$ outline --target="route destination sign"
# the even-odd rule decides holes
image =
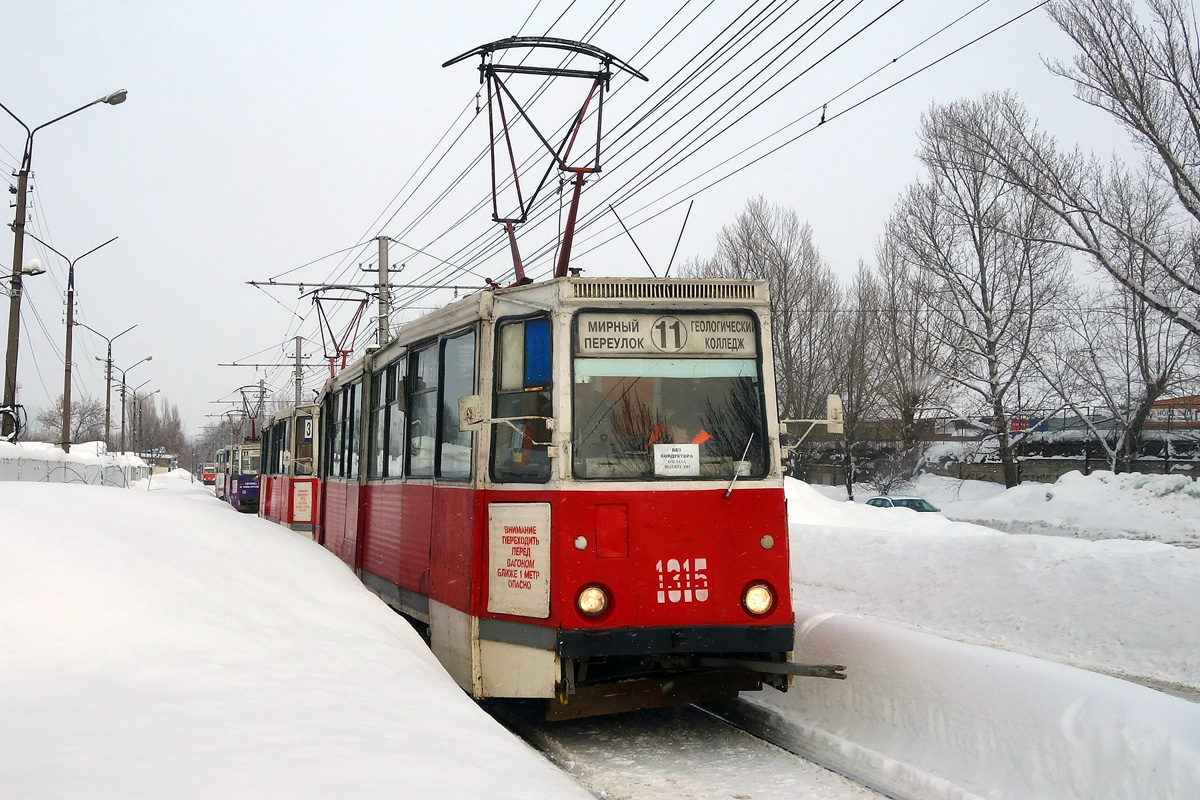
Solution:
[[[713,355],[752,358],[757,355],[755,321],[752,315],[738,312],[654,314],[587,312],[577,315],[577,354],[590,356],[667,355]]]

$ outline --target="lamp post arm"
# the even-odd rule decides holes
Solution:
[[[27,134],[27,137],[32,137],[32,131],[26,124],[9,109],[0,102],[0,109],[2,109],[19,124],[24,128]]]
[[[74,110],[61,115],[30,130],[29,135],[31,140],[34,133],[54,123],[80,112],[97,104],[103,103],[107,100],[108,96],[94,100]]]
[[[120,237],[113,237],[79,256],[74,259],[71,259],[60,251],[31,232],[26,231],[25,234],[49,249],[56,254],[67,261],[72,271],[75,264],[84,257],[113,242]]]

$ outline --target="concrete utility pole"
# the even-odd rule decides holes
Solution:
[[[147,356],[129,367],[123,369],[114,367],[117,371],[121,373],[121,418],[120,451],[123,455],[125,451],[126,393],[127,386],[126,377],[126,373],[142,363],[152,360],[152,356]]]
[[[378,325],[377,344],[382,348],[389,339],[389,300],[388,273],[389,237],[385,236],[377,236],[378,246]]]
[[[77,322],[75,324],[88,330],[105,339],[107,343],[107,356],[104,360],[97,356],[96,360],[106,363],[106,393],[105,416],[105,450],[111,450],[111,436],[110,432],[111,410],[111,387],[113,366],[112,361],[112,342],[138,325],[131,326],[115,336],[107,337],[83,323]]]
[[[28,190],[28,178],[31,171],[32,147],[34,134],[41,129],[92,106],[101,103],[116,105],[124,102],[128,93],[123,89],[98,99],[32,129],[1,103],[0,108],[20,124],[28,133],[17,178],[16,216],[11,226],[14,233],[10,304],[4,386],[3,405],[12,408],[15,404],[17,373],[17,359],[19,344],[19,319],[22,277],[25,273],[22,267],[23,259],[23,245],[26,221],[26,198]],[[0,434],[7,436],[13,432],[13,421],[6,414],[0,422]]]
[[[294,395],[295,393],[294,404],[297,407],[301,406],[302,399],[302,382],[303,376],[302,353],[302,337],[296,336],[294,340],[295,346],[295,362]]]
[[[30,232],[29,236],[68,262],[69,266],[68,288],[67,293],[65,353],[64,362],[64,385],[60,434],[60,445],[65,452],[69,452],[70,442],[70,415],[72,383],[71,378],[74,317],[74,286],[75,264],[81,259],[119,238],[114,237],[72,260],[48,243]]]

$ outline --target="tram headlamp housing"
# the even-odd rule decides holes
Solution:
[[[582,615],[593,618],[602,615],[607,608],[609,601],[607,594],[600,586],[590,585],[579,591],[576,602],[577,608]]]
[[[774,607],[774,593],[766,583],[756,582],[747,587],[743,593],[742,604],[746,611],[755,616],[761,616],[769,612]]]

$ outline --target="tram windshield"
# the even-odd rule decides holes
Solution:
[[[253,475],[259,473],[260,461],[260,453],[258,447],[254,448],[245,448],[240,451],[240,465],[238,469],[239,473]]]
[[[574,475],[584,479],[729,479],[736,475],[761,477],[767,473],[763,397],[757,360],[751,359],[688,357],[682,358],[576,358],[574,365]]]

